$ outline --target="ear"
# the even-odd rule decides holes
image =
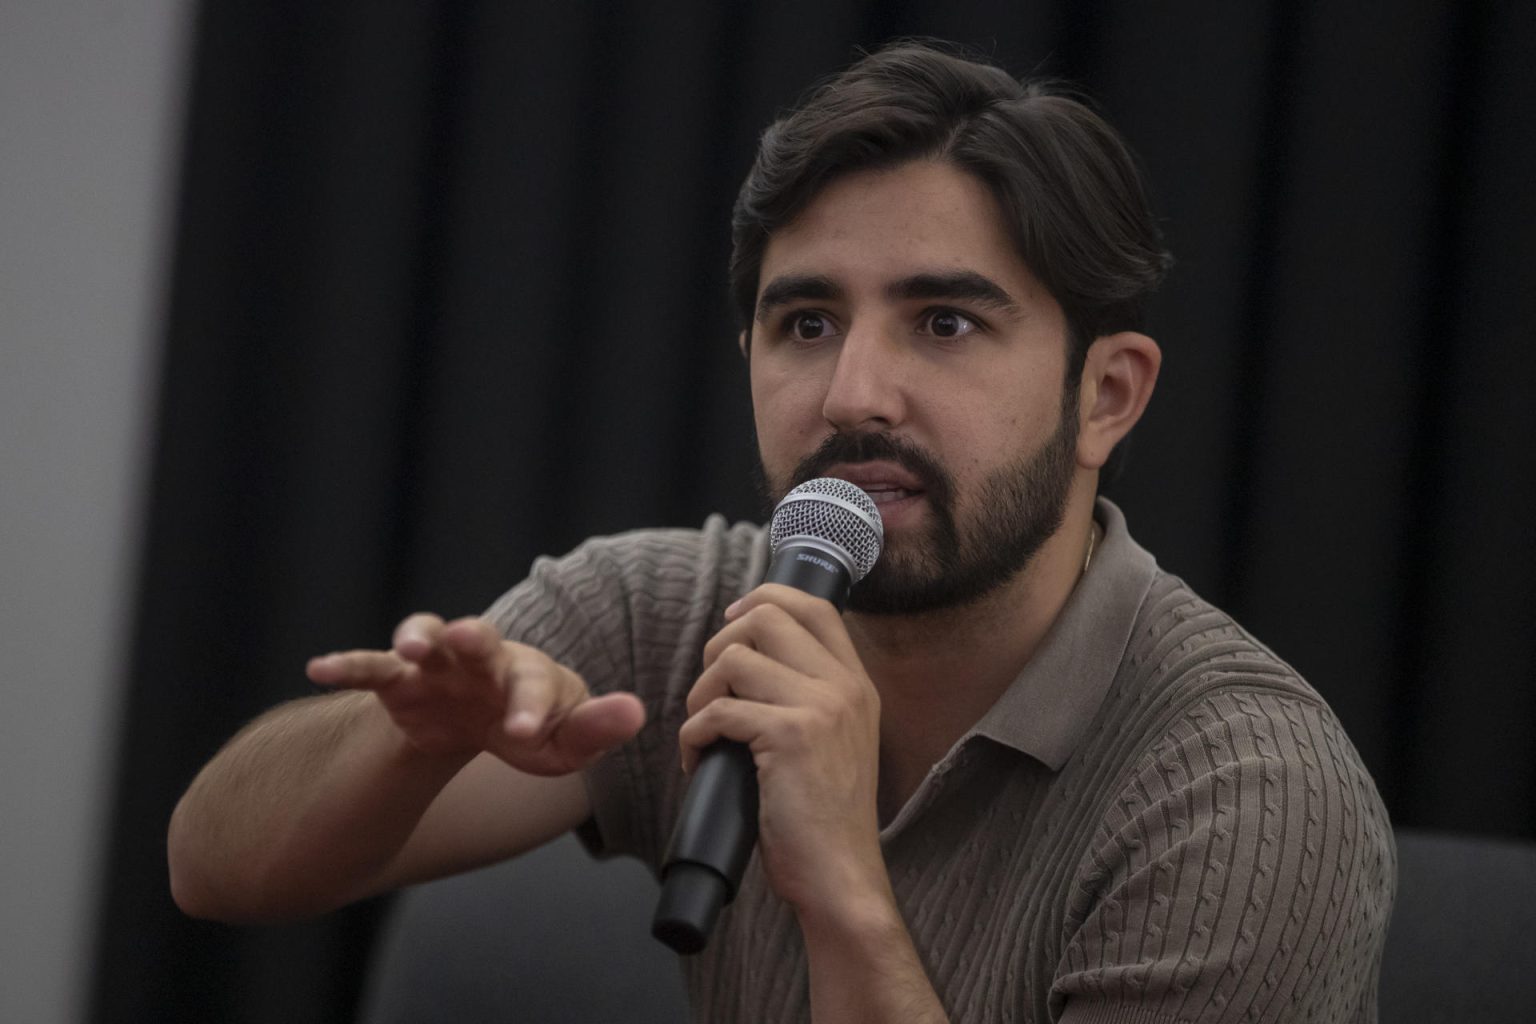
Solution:
[[[738,336],[738,348],[744,359],[749,360],[750,356],[750,330],[742,330]]]
[[[1161,350],[1149,336],[1133,332],[1121,332],[1095,338],[1086,355],[1079,391],[1079,429],[1077,445],[1077,461],[1083,468],[1096,470],[1103,466],[1115,446],[1127,435],[1143,414],[1153,392],[1161,363]]]

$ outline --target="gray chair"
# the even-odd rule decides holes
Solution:
[[[399,896],[375,952],[359,1015],[360,1024],[571,1024],[618,1022],[672,1024],[688,1019],[678,958],[649,935],[658,885],[638,862],[623,859],[597,863],[570,836],[502,865],[412,888]]]
[[[1536,1020],[1536,844],[1398,829],[1398,892],[1385,948],[1380,991],[1380,1020],[1385,1024],[1524,1024]]]

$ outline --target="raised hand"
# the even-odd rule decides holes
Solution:
[[[428,612],[407,617],[396,629],[391,650],[357,650],[316,657],[307,664],[308,678],[321,685],[373,692],[408,742],[423,753],[435,755],[490,753],[523,772],[540,775],[560,775],[579,770],[633,736],[644,722],[644,707],[633,694],[618,693],[592,698],[582,677],[534,648],[503,639],[486,621],[472,616],[447,622]]]

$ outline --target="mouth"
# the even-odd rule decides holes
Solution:
[[[897,487],[863,487],[862,489],[867,493],[877,506],[889,505],[920,495],[921,491]]]
[[[894,462],[883,462],[843,464],[830,467],[824,475],[842,479],[859,487],[867,493],[877,506],[883,509],[922,496],[925,492],[922,482],[910,471]]]

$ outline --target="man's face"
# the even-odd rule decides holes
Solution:
[[[923,161],[837,179],[768,242],[760,277],[750,361],[755,418],[765,487],[774,501],[800,482],[818,476],[838,476],[866,489],[882,511],[886,542],[880,562],[849,598],[850,608],[899,614],[964,605],[1014,577],[1059,526],[1076,467],[1077,397],[1063,395],[1067,328],[1064,313],[1013,250],[995,202],[981,182],[947,164]]]

